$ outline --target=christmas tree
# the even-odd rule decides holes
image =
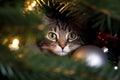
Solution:
[[[1,50],[0,57],[0,80],[41,80],[39,79],[46,80],[57,80],[55,79],[64,80],[115,80],[119,80],[120,78],[119,74],[120,72],[119,68],[120,62],[119,63],[120,54],[119,56],[120,36],[120,7],[119,5],[120,1],[118,0],[115,1],[111,0],[102,0],[98,1],[94,0],[89,1],[89,0],[55,0],[0,0],[0,52]],[[104,66],[99,68],[91,67],[85,64],[85,63],[75,59],[68,56],[57,56],[45,55],[45,52],[42,52],[38,47],[38,41],[43,39],[45,31],[47,27],[45,22],[46,16],[50,18],[65,17],[72,20],[74,17],[75,19],[79,17],[79,21],[82,26],[86,26],[81,28],[83,31],[85,35],[83,35],[84,40],[87,46],[88,44],[97,46],[101,48],[106,47],[106,49],[108,49],[107,55],[109,60],[109,63]],[[76,22],[78,21],[77,19]]]

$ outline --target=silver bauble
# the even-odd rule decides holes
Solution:
[[[83,46],[77,49],[73,54],[73,58],[78,59],[80,59],[85,62],[88,66],[93,67],[97,67],[97,68],[102,66],[106,64],[107,64],[108,60],[106,53],[104,53],[103,49],[100,48],[96,46],[90,45],[85,45],[87,46]]]

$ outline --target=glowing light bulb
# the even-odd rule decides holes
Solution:
[[[36,5],[36,1],[32,1],[34,2],[30,5],[33,7],[37,6]]]
[[[33,11],[35,6],[36,6],[37,2],[36,4],[36,1],[34,1],[30,4],[31,3],[27,2],[28,6],[26,9],[30,11]]]
[[[19,48],[19,39],[15,38],[12,42],[13,43],[8,45],[10,46],[7,46],[11,49],[9,50],[18,50]]]
[[[114,69],[117,70],[118,68],[118,66],[114,66]]]
[[[107,47],[103,47],[102,49],[104,53],[107,53],[108,52],[108,48]]]
[[[31,11],[33,10],[33,7],[29,5],[27,9]]]
[[[19,40],[18,39],[14,39],[12,44],[14,45],[18,45],[19,44]]]

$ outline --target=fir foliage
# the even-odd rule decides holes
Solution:
[[[77,61],[69,56],[61,57],[56,56],[46,55],[38,50],[35,44],[36,44],[36,39],[41,38],[44,36],[44,31],[45,30],[41,29],[38,30],[38,26],[48,27],[42,24],[46,23],[43,21],[45,14],[50,18],[56,17],[54,18],[62,17],[71,18],[75,16],[80,18],[82,21],[87,23],[87,27],[95,28],[99,28],[99,30],[104,31],[108,30],[112,35],[117,34],[119,37],[120,25],[120,7],[119,5],[120,1],[118,0],[114,1],[110,0],[102,0],[98,1],[94,0],[56,0],[35,0],[38,1],[37,5],[33,11],[30,11],[25,8],[29,5],[27,5],[27,2],[31,3],[34,0],[0,0],[0,53],[0,75],[0,79],[3,80],[57,80],[55,79],[64,80],[119,80],[120,78],[119,73],[120,75],[120,70],[115,70],[114,71],[113,66],[109,65],[106,64],[106,66],[99,68],[90,67],[80,61]],[[20,49],[17,51],[11,51],[8,46],[11,42],[13,38],[17,38],[15,37],[19,38],[20,42]],[[76,12],[78,14],[73,14]],[[114,56],[110,56],[111,58]]]

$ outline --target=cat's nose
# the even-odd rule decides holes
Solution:
[[[61,46],[61,47],[63,50],[65,46]]]
[[[66,45],[66,43],[61,43],[59,44],[62,49],[64,49],[64,48]]]

